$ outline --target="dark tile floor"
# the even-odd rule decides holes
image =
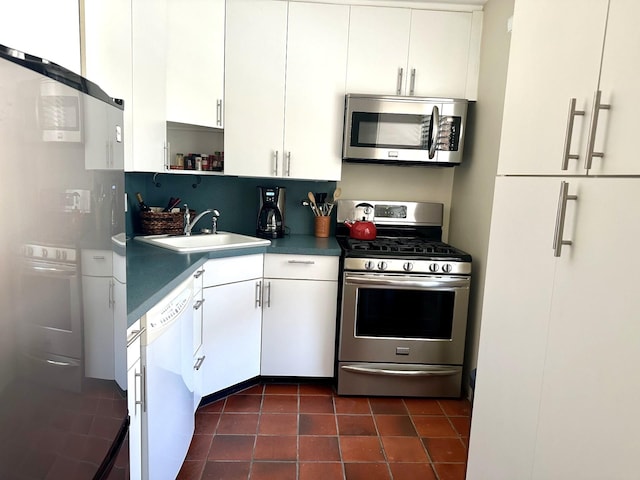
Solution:
[[[329,386],[297,384],[267,384],[254,387],[200,408],[196,415],[196,428],[190,448],[178,478],[182,480],[269,480],[463,480],[465,476],[471,405],[467,400],[363,397],[341,397]]]

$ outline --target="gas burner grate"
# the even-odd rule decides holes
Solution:
[[[348,248],[355,252],[367,252],[371,253],[380,252],[388,253],[438,255],[455,255],[458,250],[444,243],[440,242],[426,240],[419,238],[378,238],[374,240],[362,240],[348,239]]]

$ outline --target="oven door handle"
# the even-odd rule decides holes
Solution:
[[[460,368],[440,367],[433,367],[433,366],[422,369],[398,369],[375,367],[356,365],[344,365],[340,367],[343,370],[356,373],[378,375],[413,377],[447,376],[455,375],[460,373]]]
[[[406,287],[429,288],[468,288],[470,281],[468,277],[439,277],[438,280],[428,280],[418,279],[414,277],[410,279],[400,279],[385,277],[359,276],[345,275],[345,283],[349,284],[365,286],[383,286]]]
[[[43,266],[31,265],[24,268],[28,271],[30,271],[33,273],[41,273],[59,276],[71,277],[76,275],[77,271],[75,267],[71,268],[62,268],[50,266]]]

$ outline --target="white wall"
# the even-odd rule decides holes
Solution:
[[[472,286],[470,299],[466,357],[465,361],[468,371],[476,367],[484,287],[484,281],[495,176],[497,167],[510,39],[507,29],[507,23],[513,12],[514,0],[489,0],[485,6],[481,51],[478,93],[478,100],[474,107],[467,139],[466,161],[456,169],[453,185],[449,242],[471,254],[473,258]]]
[[[399,166],[343,163],[342,178],[338,185],[342,190],[342,199],[405,201],[422,201],[444,203],[444,217],[443,238],[447,238],[454,172],[455,168]]]

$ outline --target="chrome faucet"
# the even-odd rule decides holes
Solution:
[[[213,215],[213,233],[217,233],[217,219],[221,214],[215,209],[208,209],[204,211],[199,214],[191,221],[191,217],[188,206],[187,204],[184,204],[185,210],[184,217],[184,235],[190,236],[193,228],[198,221],[205,215],[209,213]]]

